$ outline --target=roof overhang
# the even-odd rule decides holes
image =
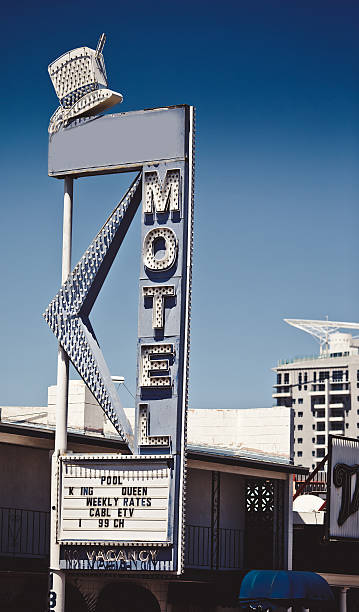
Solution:
[[[187,456],[189,460],[231,466],[238,466],[257,469],[274,472],[278,472],[290,474],[309,474],[309,468],[294,465],[280,460],[276,461],[272,458],[256,456],[252,458],[245,456],[245,457],[238,454],[228,454],[218,449],[196,449],[189,447],[188,449]]]
[[[50,449],[54,449],[55,430],[53,429],[6,422],[0,422],[0,443],[14,444],[20,446],[28,446],[38,448]],[[104,451],[109,450],[123,453],[128,451],[127,445],[119,439],[90,434],[86,434],[78,432],[68,431],[68,442],[70,449],[76,451],[81,450],[85,451],[85,447],[91,451],[100,450]]]

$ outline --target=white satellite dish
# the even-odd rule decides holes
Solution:
[[[305,495],[301,495],[294,500],[293,505],[293,511],[302,512],[312,512],[319,511],[324,502],[323,499],[318,496],[310,494]]]

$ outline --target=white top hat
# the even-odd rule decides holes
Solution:
[[[82,47],[71,50],[61,56],[49,65],[48,71],[60,103],[60,105],[50,119],[49,134],[56,132],[60,127],[65,127],[70,119],[97,114],[123,101],[123,95],[108,89],[106,71],[102,52],[106,38],[105,34],[101,34],[96,50],[86,47]]]

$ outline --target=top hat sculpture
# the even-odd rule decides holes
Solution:
[[[67,52],[50,64],[48,68],[49,74],[60,103],[60,105],[51,117],[48,130],[50,134],[57,132],[61,127],[65,127],[70,120],[78,117],[95,115],[123,101],[122,95],[107,88],[107,78],[103,55],[102,53],[106,38],[105,34],[101,34],[96,50],[86,47],[80,47]]]

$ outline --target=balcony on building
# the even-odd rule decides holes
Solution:
[[[277,391],[272,394],[272,398],[291,398],[292,396],[292,392],[291,385],[288,383],[283,383],[279,384],[273,385],[274,389]]]

